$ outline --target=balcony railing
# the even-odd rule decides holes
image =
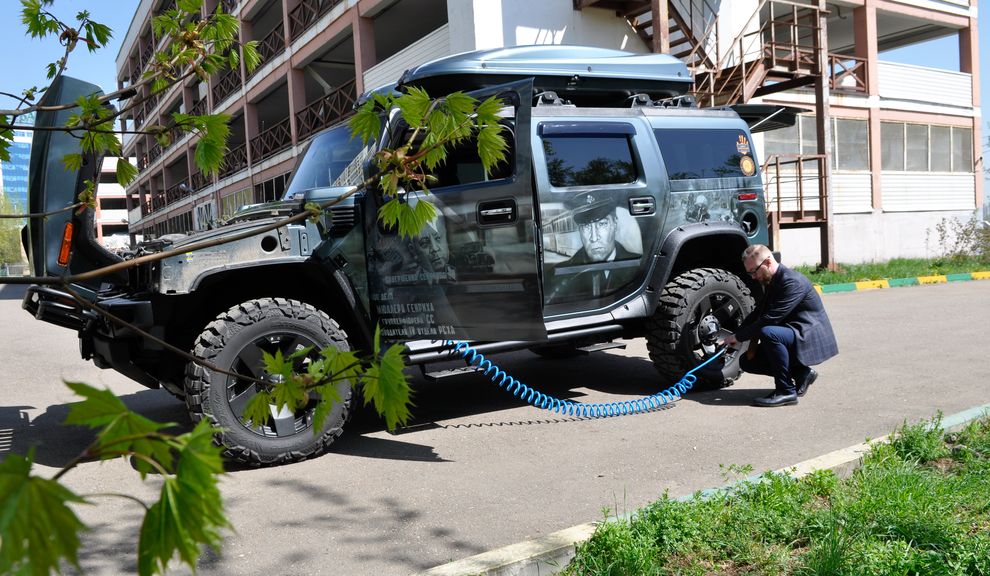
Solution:
[[[329,94],[308,105],[296,114],[297,127],[299,131],[299,139],[301,140],[322,129],[335,124],[353,114],[353,106],[357,97],[355,80],[350,80]]]
[[[868,92],[867,73],[867,59],[833,54],[829,54],[830,89],[837,91],[864,93]]]
[[[230,149],[224,160],[224,164],[219,173],[220,177],[223,178],[235,173],[247,167],[247,149],[246,144],[242,144]]]
[[[147,38],[141,45],[139,53],[139,67],[142,71],[147,66],[154,54],[154,38],[152,34],[148,34]]]
[[[297,39],[299,35],[310,27],[321,17],[343,2],[343,0],[303,0],[300,4],[290,12],[290,34],[291,40]]]
[[[148,160],[148,165],[154,163],[161,155],[163,151],[162,146],[156,142],[155,144],[150,147],[147,154]]]
[[[189,196],[190,190],[186,180],[183,180],[166,189],[165,194],[165,204],[167,205],[176,202],[181,199]]]
[[[241,85],[240,70],[228,69],[213,88],[213,97],[214,105],[217,106],[236,91]]]
[[[169,143],[166,149],[169,149],[177,143],[186,135],[186,131],[181,128],[177,126],[172,126],[168,131],[169,139]]]
[[[198,102],[193,105],[190,110],[190,115],[205,115],[207,112],[207,99],[203,98]]]
[[[251,140],[251,144],[252,158],[255,163],[274,154],[287,148],[291,145],[291,136],[290,121],[288,117],[263,131],[257,136]]]
[[[190,180],[191,186],[193,191],[198,191],[203,189],[212,184],[211,178],[208,176],[200,172],[195,172],[190,176]]]
[[[257,66],[250,74],[252,76],[265,65],[285,50],[285,42],[284,29],[280,21],[279,24],[258,44],[257,49],[259,57],[259,62]]]

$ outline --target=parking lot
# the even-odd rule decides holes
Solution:
[[[986,349],[990,282],[976,281],[824,296],[839,341],[840,355],[819,368],[820,378],[796,408],[756,409],[749,402],[772,387],[770,380],[746,375],[731,389],[690,395],[670,408],[643,415],[593,420],[568,418],[526,406],[474,374],[427,383],[417,375],[413,426],[391,435],[373,415],[359,412],[331,453],[304,463],[268,469],[232,469],[221,484],[235,533],[229,535],[220,553],[205,556],[201,574],[405,574],[602,517],[603,508],[629,512],[666,492],[676,496],[724,483],[720,465],[751,464],[757,471],[778,468],[887,433],[903,421],[927,418],[940,409],[948,414],[990,402]],[[15,286],[0,288],[0,335],[3,372],[0,414],[0,458],[8,451],[24,453],[35,444],[40,472],[49,474],[69,461],[92,439],[88,431],[60,426],[73,397],[59,380],[75,380],[112,388],[133,408],[150,417],[189,426],[182,404],[163,391],[149,390],[79,359],[74,333],[35,321],[22,310]],[[642,341],[633,341],[625,348],[568,360],[545,360],[526,352],[503,355],[496,360],[520,380],[555,395],[584,402],[620,400],[656,393],[658,382]],[[133,573],[137,530],[142,510],[130,501],[98,498],[98,505],[80,510],[90,527],[81,560],[85,574]],[[82,493],[117,491],[151,499],[157,490],[153,480],[143,486],[126,462],[87,463],[65,477],[72,488]]]

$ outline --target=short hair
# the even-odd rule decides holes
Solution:
[[[766,246],[761,244],[754,244],[747,247],[742,254],[742,261],[745,262],[752,258],[759,258],[761,259],[772,256],[770,249]]]

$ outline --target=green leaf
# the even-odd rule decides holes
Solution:
[[[106,46],[112,36],[112,30],[107,26],[93,21],[89,21],[83,26],[86,31],[87,47],[92,53],[99,49]]]
[[[65,170],[71,172],[77,171],[82,168],[83,158],[81,154],[75,153],[73,154],[67,154],[62,157],[62,160]]]
[[[200,13],[202,6],[202,0],[178,0],[177,5],[178,9],[184,12],[189,13],[193,13],[197,14]]]
[[[27,458],[10,452],[0,463],[0,573],[41,575],[59,572],[59,566],[64,561],[78,568],[79,533],[87,528],[67,504],[88,502],[55,481],[30,475],[34,455],[33,448]]]
[[[125,158],[118,159],[116,170],[117,181],[120,185],[125,187],[137,177],[138,173],[137,167],[132,164]]]
[[[155,422],[129,410],[118,397],[108,390],[100,390],[82,383],[66,382],[66,385],[85,400],[70,405],[69,413],[64,423],[71,425],[81,425],[96,429],[103,428],[98,434],[95,445],[91,450],[92,455],[104,459],[114,458],[123,454],[132,453],[142,455],[160,464],[167,470],[171,469],[173,460],[171,451],[166,442],[161,439],[158,431],[174,424]],[[143,476],[152,471],[155,467],[143,458],[136,458],[135,462],[138,470]]]
[[[242,45],[241,50],[241,57],[243,58],[245,66],[248,72],[255,70],[261,61],[261,57],[257,50],[258,42],[256,41],[250,41]],[[235,64],[230,67],[235,67]]]
[[[380,341],[380,327],[376,327],[374,347],[376,356],[363,378],[363,389],[366,405],[372,402],[379,415],[384,417],[388,428],[393,429],[398,425],[406,424],[410,415],[411,393],[408,381],[404,370],[405,366],[403,359],[404,345],[392,345],[379,357]]]
[[[57,72],[58,66],[54,63],[49,63],[46,67],[46,74],[48,79],[53,79]]]
[[[477,143],[479,156],[486,173],[489,173],[495,165],[505,161],[508,145],[505,138],[502,134],[503,130],[502,126],[495,124],[490,124],[483,127],[478,134]]]
[[[427,112],[431,105],[432,101],[423,88],[411,87],[407,93],[395,99],[393,103],[400,111],[404,120],[413,128],[422,126]]]
[[[369,100],[361,105],[349,122],[351,133],[360,138],[363,144],[365,144],[378,138],[381,128],[381,122],[380,117],[376,109],[374,100]]]
[[[309,399],[308,392],[300,380],[294,373],[294,361],[300,357],[300,352],[304,355],[310,351],[305,349],[297,352],[284,359],[280,349],[273,355],[263,351],[263,359],[266,369],[270,374],[280,376],[274,384],[271,393],[272,404],[279,410],[286,407],[293,412],[307,403]]]
[[[176,438],[177,464],[175,477],[164,478],[159,500],[147,512],[141,527],[138,550],[138,572],[142,575],[164,573],[169,561],[177,554],[182,562],[195,570],[202,544],[218,549],[221,539],[221,528],[231,528],[223,507],[222,498],[217,485],[217,478],[223,471],[220,449],[212,441],[213,430],[206,420],[199,423],[193,431]]]

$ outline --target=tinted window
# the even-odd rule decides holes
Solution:
[[[742,158],[747,155],[754,160],[751,144],[743,131],[734,129],[714,130],[670,129],[658,129],[654,131],[671,180],[734,177],[745,176],[740,165]]]
[[[317,188],[358,185],[363,181],[362,162],[372,154],[372,146],[365,147],[359,137],[352,137],[350,127],[344,124],[314,137],[293,171],[293,176],[284,197],[289,198],[298,193]]]
[[[585,136],[562,136],[543,137],[543,142],[550,182],[554,187],[563,187],[628,183],[636,181],[637,176],[629,138],[623,135]]]

